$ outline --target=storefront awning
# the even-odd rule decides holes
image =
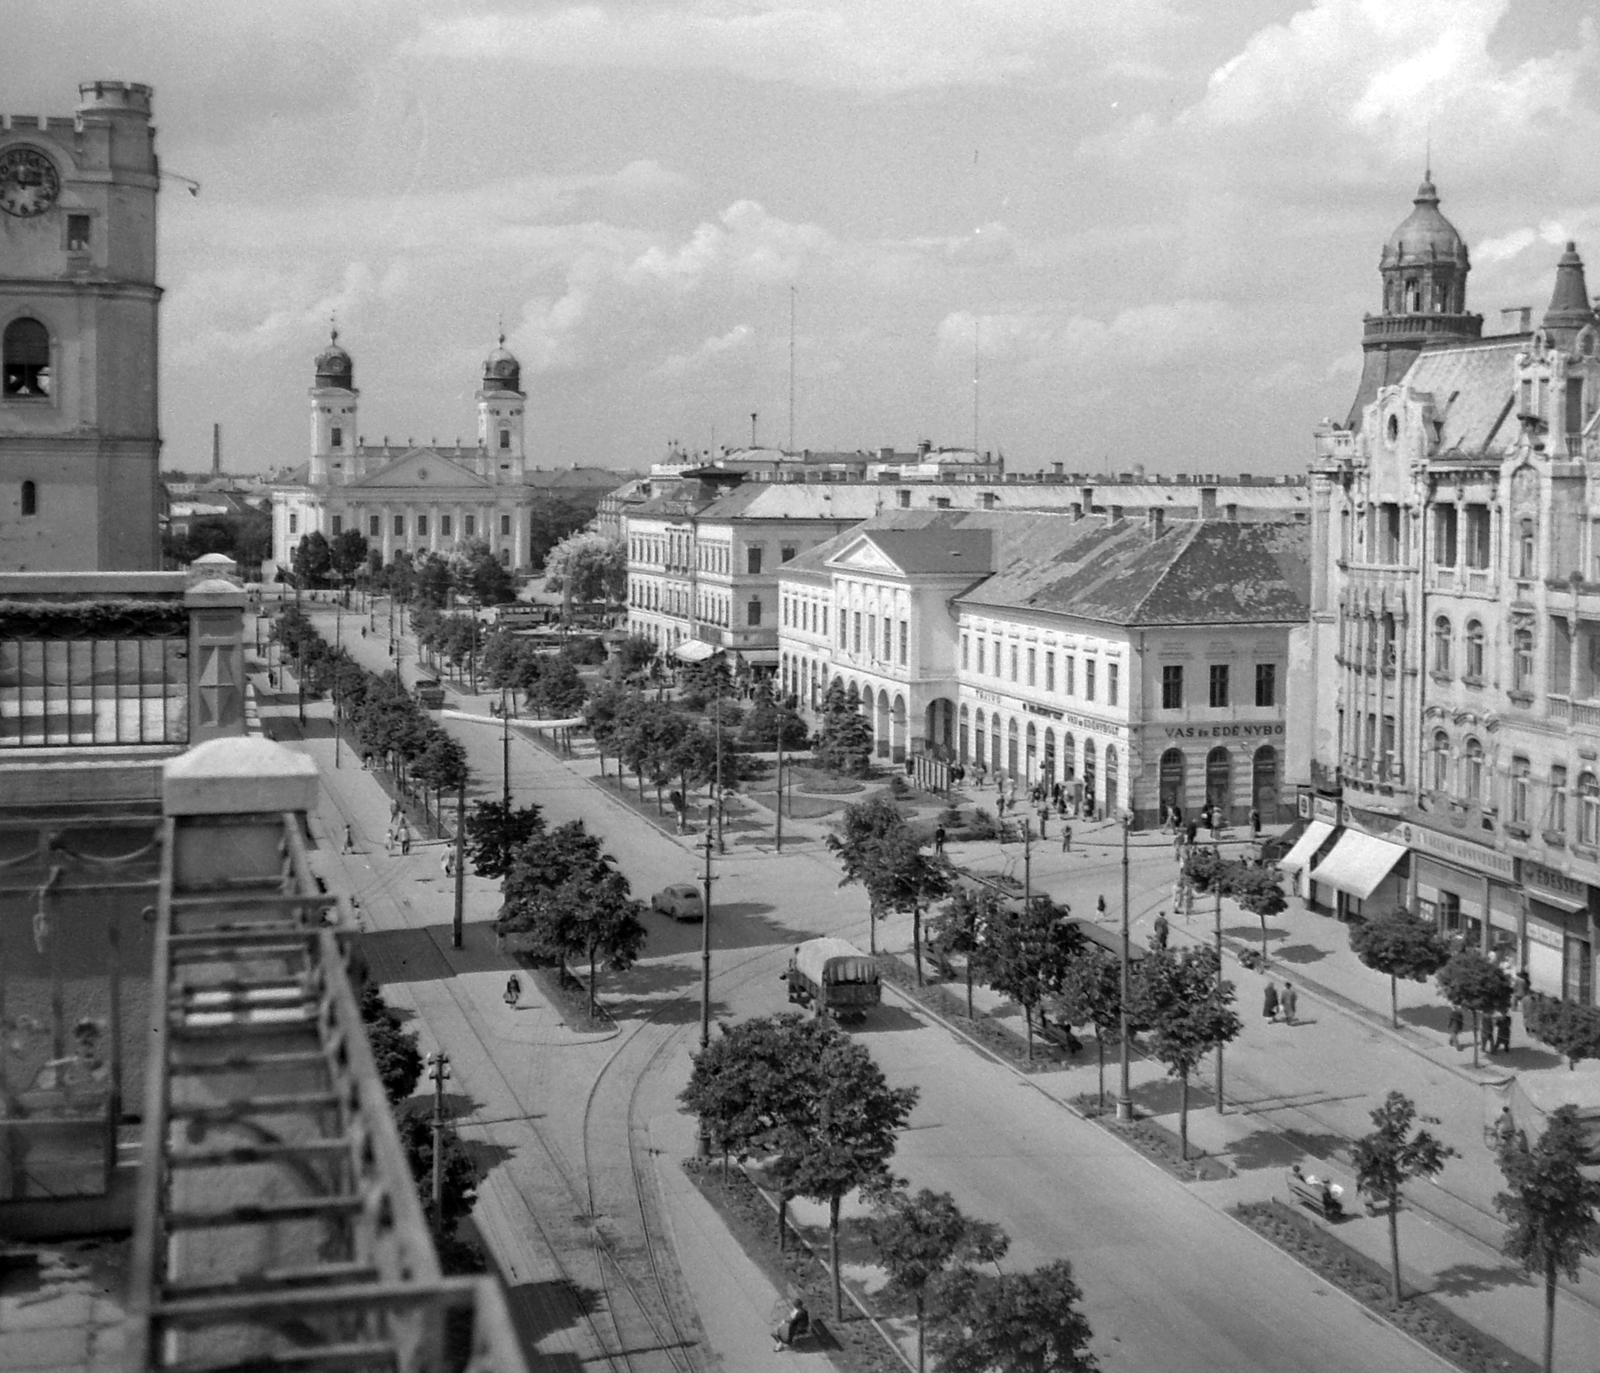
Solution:
[[[1331,886],[1363,901],[1369,899],[1372,893],[1407,852],[1405,847],[1347,829],[1338,840],[1330,855],[1310,873],[1311,881]]]
[[[681,661],[693,663],[706,661],[719,651],[715,646],[700,640],[689,639],[679,643],[673,650],[673,655]]]
[[[1331,824],[1321,821],[1313,820],[1296,843],[1278,864],[1282,870],[1296,874],[1311,863],[1317,851],[1332,833],[1334,828]]]

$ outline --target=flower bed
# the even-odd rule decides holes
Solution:
[[[1411,1295],[1397,1311],[1389,1308],[1390,1276],[1380,1265],[1346,1245],[1309,1218],[1278,1200],[1244,1203],[1231,1209],[1231,1214],[1290,1255],[1437,1354],[1468,1373],[1535,1373],[1539,1365],[1469,1324],[1427,1295]]]
[[[826,1331],[821,1340],[807,1340],[799,1348],[808,1353],[820,1345],[834,1365],[846,1373],[905,1373],[907,1365],[880,1333],[846,1298],[843,1322],[833,1319],[831,1279],[824,1259],[807,1248],[790,1228],[786,1249],[780,1253],[777,1246],[776,1214],[771,1204],[740,1166],[731,1166],[725,1173],[719,1161],[691,1159],[681,1162],[686,1174],[716,1211],[738,1245],[780,1292],[801,1293],[814,1318]],[[874,1298],[873,1309],[883,1305]],[[854,1228],[847,1221],[842,1229]]]

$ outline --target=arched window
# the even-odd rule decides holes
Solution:
[[[1592,772],[1586,772],[1580,775],[1578,783],[1579,815],[1579,843],[1589,847],[1600,847],[1600,782]]]
[[[1026,773],[1030,781],[1034,778],[1038,762],[1037,747],[1038,736],[1035,724],[1030,721],[1026,727],[1025,738],[1025,751]]]
[[[498,432],[500,450],[504,451],[511,449],[511,430],[507,427],[501,427]]]
[[[981,767],[987,767],[988,763],[986,719],[986,712],[981,708],[976,711],[974,726],[974,755],[977,765]]]
[[[966,705],[962,705],[959,710],[958,729],[958,761],[963,767],[968,762],[969,753],[970,708]]]
[[[1433,671],[1443,675],[1449,675],[1452,671],[1453,641],[1453,628],[1448,616],[1441,615],[1436,618],[1434,626],[1434,656]]]
[[[1105,815],[1116,816],[1120,803],[1118,794],[1119,784],[1119,762],[1116,748],[1108,743],[1104,752],[1104,779]]]
[[[1093,738],[1086,738],[1083,751],[1083,783],[1085,804],[1092,811],[1096,798],[1096,783],[1097,765],[1095,744]]]
[[[1462,799],[1470,805],[1481,805],[1483,801],[1483,774],[1484,754],[1481,742],[1475,738],[1468,738],[1465,742],[1462,773]]]
[[[1481,681],[1484,674],[1484,630],[1481,622],[1474,619],[1467,622],[1465,637],[1465,651],[1464,676],[1469,679]]]
[[[1158,798],[1163,817],[1175,806],[1183,806],[1185,798],[1185,756],[1181,749],[1167,749],[1160,757],[1158,771]]]
[[[1533,635],[1531,629],[1523,628],[1515,631],[1513,638],[1513,689],[1525,692],[1532,691],[1534,669],[1534,658]]]
[[[1042,777],[1048,783],[1053,785],[1056,781],[1057,769],[1056,738],[1052,727],[1045,727],[1043,735]]]
[[[3,376],[3,385],[0,390],[7,397],[47,397],[50,393],[50,338],[45,326],[36,319],[22,317],[13,320],[7,325],[0,343],[0,372]]]
[[[1213,806],[1221,808],[1225,816],[1231,811],[1231,755],[1226,747],[1215,747],[1208,753],[1206,761],[1206,802]]]
[[[1074,780],[1077,774],[1075,738],[1071,732],[1064,730],[1062,740],[1062,779],[1065,783]]]
[[[1279,789],[1278,778],[1278,752],[1272,745],[1264,745],[1256,750],[1252,760],[1251,804],[1264,822],[1271,823],[1276,819]]]
[[[1017,720],[1013,719],[1009,723],[1007,733],[1007,770],[1013,778],[1019,775],[1019,729]],[[998,733],[995,741],[998,743]]]
[[[1450,749],[1450,740],[1448,734],[1443,731],[1438,731],[1433,735],[1431,752],[1432,760],[1432,791],[1443,793],[1448,791],[1449,783]]]
[[[20,498],[20,515],[25,517],[37,515],[37,487],[35,481],[27,480],[21,483]]]

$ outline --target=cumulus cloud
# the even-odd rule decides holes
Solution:
[[[1164,367],[1201,353],[1210,357],[1237,351],[1243,335],[1243,319],[1236,308],[1224,301],[1181,300],[1129,307],[1106,319],[1037,307],[980,315],[960,310],[946,315],[936,328],[939,349],[948,357],[972,357],[975,343],[980,357],[1042,370]]]
[[[676,0],[646,4],[591,0],[588,4],[558,3],[530,12],[449,13],[431,16],[411,44],[415,53],[474,61],[515,62],[551,67],[726,71],[748,79],[890,93],[937,87],[1056,80],[1060,68],[1087,54],[1138,50],[1142,41],[1181,25],[1168,0],[1123,0],[1115,6],[1084,0],[784,0]]]
[[[679,376],[699,370],[720,356],[745,345],[752,339],[753,331],[750,325],[741,323],[721,335],[709,338],[690,353],[675,353],[667,357],[657,370],[661,374],[667,376]]]

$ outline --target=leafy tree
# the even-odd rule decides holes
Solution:
[[[1057,1260],[1030,1273],[981,1274],[969,1268],[958,1269],[939,1286],[949,1312],[936,1325],[931,1342],[941,1373],[1095,1373],[1099,1363],[1087,1349],[1093,1331],[1079,1307],[1083,1296],[1067,1260]]]
[[[291,563],[297,588],[322,585],[331,569],[331,551],[326,537],[319,531],[314,530],[301,538],[293,553]]]
[[[785,1193],[828,1204],[829,1248],[834,1320],[842,1319],[842,1296],[839,1248],[839,1222],[842,1199],[853,1189],[885,1184],[899,1131],[906,1126],[919,1095],[916,1087],[892,1088],[866,1048],[842,1033],[832,1035],[811,1067],[811,1110],[781,1122],[775,1138],[778,1154],[771,1171]]]
[[[1497,1158],[1509,1189],[1495,1196],[1494,1205],[1506,1218],[1508,1227],[1502,1246],[1504,1254],[1520,1263],[1526,1273],[1543,1275],[1545,1289],[1544,1373],[1552,1373],[1557,1280],[1562,1273],[1572,1282],[1578,1279],[1582,1257],[1600,1254],[1600,1183],[1583,1174],[1588,1151],[1575,1106],[1565,1104],[1552,1113],[1544,1133],[1532,1148],[1519,1133],[1502,1141]]]
[[[1510,1005],[1511,980],[1502,967],[1475,949],[1463,948],[1453,954],[1436,976],[1440,989],[1450,1004],[1471,1012],[1473,1019],[1473,1045],[1474,1067],[1479,1066],[1480,1018],[1483,1014],[1492,1014]]]
[[[526,927],[524,919],[544,890],[558,886],[572,877],[593,881],[604,875],[612,860],[601,849],[599,840],[587,831],[583,820],[568,821],[550,830],[539,828],[514,852],[509,870],[502,880],[503,904],[499,920],[503,932]]]
[[[566,497],[552,496],[536,505],[529,513],[529,558],[531,566],[542,567],[552,549],[565,538],[581,530],[593,519],[598,502]]]
[[[1196,845],[1191,847],[1184,862],[1183,875],[1191,887],[1199,894],[1210,894],[1220,887],[1225,887],[1225,874],[1228,864],[1214,845],[1209,849]]]
[[[579,875],[541,893],[534,904],[535,917],[530,929],[548,953],[563,963],[568,956],[585,958],[588,965],[588,996],[590,1017],[597,1015],[597,967],[601,960],[614,971],[626,971],[636,960],[646,938],[641,903],[631,897],[629,880],[620,873],[610,868],[597,877]]]
[[[1350,946],[1363,964],[1389,977],[1391,992],[1391,1024],[1398,1028],[1397,981],[1401,976],[1421,984],[1436,973],[1449,961],[1450,949],[1432,924],[1422,920],[1400,908],[1352,923],[1349,930]]]
[[[1376,1203],[1387,1207],[1391,1261],[1391,1305],[1397,1309],[1403,1300],[1399,1244],[1399,1215],[1401,1190],[1406,1182],[1419,1178],[1434,1178],[1456,1152],[1424,1129],[1413,1129],[1419,1117],[1414,1103],[1402,1093],[1391,1090],[1382,1104],[1369,1113],[1375,1129],[1354,1142],[1353,1156],[1358,1188]]]
[[[796,711],[775,701],[769,680],[763,679],[757,685],[750,712],[740,729],[740,742],[759,750],[775,750],[780,739],[785,750],[805,749],[810,733]]]
[[[965,1216],[950,1193],[923,1188],[914,1195],[898,1186],[876,1200],[875,1214],[867,1221],[867,1230],[888,1278],[889,1292],[911,1297],[916,1308],[918,1373],[925,1367],[924,1324],[926,1301],[930,1285],[954,1264],[995,1263],[1007,1253],[1010,1240],[998,1226]]]
[[[1243,909],[1257,915],[1261,928],[1261,956],[1264,964],[1268,957],[1266,920],[1270,916],[1280,913],[1288,907],[1280,885],[1280,874],[1275,866],[1234,861],[1225,866],[1222,873],[1223,894],[1231,899]]]
[[[447,604],[452,586],[452,580],[447,562],[437,554],[430,553],[420,557],[415,565],[416,571],[412,599],[415,605],[437,609]]]
[[[1600,1058],[1600,1008],[1531,994],[1523,1003],[1523,1020],[1529,1035],[1567,1057],[1570,1071],[1580,1060]]]
[[[682,707],[692,711],[704,711],[712,701],[732,701],[735,691],[733,677],[725,653],[719,651],[704,660],[683,665],[678,672]]]
[[[369,1043],[379,1077],[391,1105],[397,1105],[412,1095],[421,1076],[423,1065],[416,1034],[403,1030],[400,1015],[388,1006],[376,984],[369,984],[363,994],[360,1007]]]
[[[1105,1110],[1105,1045],[1108,1034],[1120,1032],[1122,997],[1120,960],[1102,947],[1085,942],[1080,954],[1067,965],[1050,1006],[1067,1025],[1091,1024],[1096,1032],[1099,1109]]]
[[[888,836],[897,835],[906,828],[905,819],[889,798],[878,796],[864,802],[847,805],[838,829],[826,836],[826,845],[839,858],[844,870],[839,886],[860,884],[869,898],[869,950],[876,954],[876,922],[889,913],[883,903],[887,894],[886,871],[880,857],[880,849]]]
[[[348,529],[335,536],[329,546],[331,571],[342,580],[350,579],[366,563],[369,551],[367,538],[355,529]]]
[[[656,643],[646,635],[632,633],[618,645],[618,669],[622,677],[630,678],[646,673],[657,660],[658,650]]]
[[[588,696],[588,691],[575,666],[568,660],[558,657],[545,657],[543,669],[539,673],[528,695],[529,708],[541,719],[568,719],[580,713]]]
[[[583,705],[583,713],[586,725],[600,752],[602,777],[604,776],[605,756],[608,749],[615,749],[616,736],[624,718],[633,708],[637,698],[629,692],[615,685],[607,685],[590,695]]]
[[[432,726],[429,730],[425,747],[413,765],[412,776],[439,793],[459,791],[469,778],[469,770],[465,748],[459,741],[437,726]]]
[[[1234,1039],[1243,1027],[1239,1017],[1232,1009],[1233,985],[1222,980],[1215,950],[1202,946],[1177,952],[1169,949],[1153,949],[1141,962],[1138,976],[1130,990],[1135,1018],[1149,1029],[1149,1050],[1180,1082],[1180,1157],[1187,1158],[1188,1082],[1204,1054]]]
[[[458,545],[447,560],[452,584],[458,594],[481,606],[501,604],[516,599],[516,583],[509,570],[494,553],[484,539],[473,539]]]
[[[447,1126],[441,1133],[442,1157],[440,1205],[435,1206],[432,1193],[433,1131],[430,1105],[418,1100],[397,1114],[396,1125],[428,1222],[436,1234],[452,1234],[459,1222],[469,1214],[476,1196],[479,1173],[474,1160],[453,1129]]]
[[[984,939],[989,926],[999,918],[999,899],[991,890],[976,892],[966,887],[956,886],[949,899],[930,921],[929,932],[930,944],[938,950],[940,958],[949,953],[962,954],[965,968],[967,1011],[970,1020],[974,1016],[973,1002],[974,958]]]
[[[865,776],[871,773],[874,745],[872,723],[861,713],[859,695],[853,687],[847,691],[836,681],[825,694],[821,706],[821,720],[813,746],[813,753],[819,766],[832,771],[852,776]]]
[[[624,598],[627,584],[627,549],[622,542],[589,531],[578,531],[563,539],[550,550],[544,561],[546,591],[562,593],[564,616],[570,619],[571,607],[575,602],[618,602]]]
[[[1029,1061],[1033,1052],[1034,1015],[1045,998],[1058,992],[1068,968],[1081,952],[1085,941],[1080,930],[1065,918],[1069,911],[1041,895],[1013,910],[1002,909],[988,928],[974,956],[978,973],[990,987],[1023,1007]]]
[[[541,807],[532,804],[513,808],[508,812],[502,800],[482,800],[474,803],[466,818],[465,846],[467,857],[476,876],[504,878],[511,868],[514,856],[533,836],[544,829]]]

